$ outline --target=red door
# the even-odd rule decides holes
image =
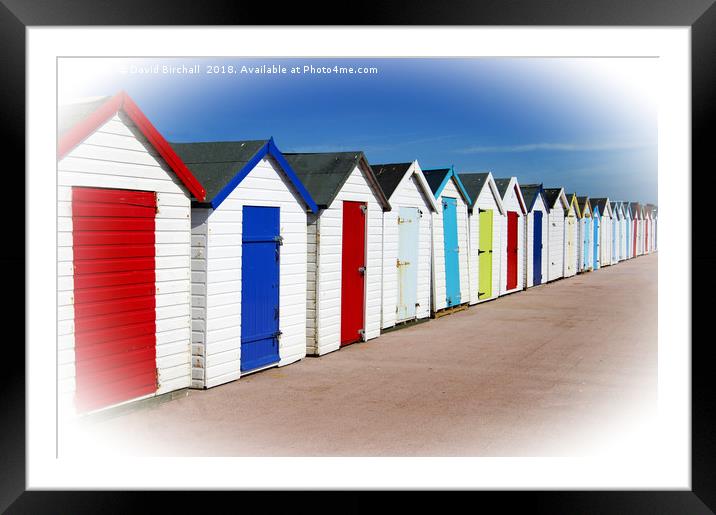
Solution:
[[[517,287],[517,263],[518,251],[517,247],[518,237],[518,216],[517,212],[508,211],[507,246],[507,291]]]
[[[366,204],[359,202],[343,201],[343,217],[341,293],[341,346],[348,345],[362,339],[364,312],[365,269],[366,241]]]
[[[88,411],[156,392],[155,239],[156,198],[153,192],[73,187],[72,195],[76,395],[76,406],[79,411]]]

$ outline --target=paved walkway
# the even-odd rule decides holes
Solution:
[[[109,436],[115,451],[134,453],[145,448],[158,455],[239,456],[497,456],[558,455],[571,454],[596,438],[620,433],[630,419],[655,408],[657,373],[657,254],[652,254],[579,276],[529,289],[423,324],[388,333],[372,341],[354,345],[320,358],[308,358],[286,367],[264,371],[207,391],[190,391],[186,397],[96,423],[91,427]]]

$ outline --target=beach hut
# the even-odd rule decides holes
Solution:
[[[468,217],[470,250],[469,254],[470,304],[475,304],[496,298],[499,294],[500,268],[501,228],[506,215],[498,189],[491,173],[466,173],[458,174],[472,202]]]
[[[626,202],[617,202],[619,209],[620,214],[619,225],[619,248],[618,255],[620,262],[627,259],[626,251],[627,243],[627,225]]]
[[[653,252],[654,248],[654,204],[645,204],[645,214],[646,228],[645,234],[646,244],[646,252],[649,253]]]
[[[506,214],[503,220],[501,231],[501,249],[500,296],[524,289],[524,281],[522,277],[524,272],[524,261],[526,256],[524,240],[526,209],[525,203],[516,177],[495,180]]]
[[[431,262],[432,218],[439,208],[417,161],[407,163],[372,165],[373,172],[391,206],[391,210],[383,213],[383,252],[382,307],[381,328],[385,329],[428,317],[431,313]]]
[[[624,247],[623,251],[624,259],[630,259],[633,257],[632,252],[633,220],[631,204],[630,202],[622,202],[622,210],[624,218],[624,224],[623,228],[624,238]]]
[[[592,205],[598,207],[599,211],[600,219],[600,267],[608,266],[612,264],[612,213],[611,204],[608,198],[591,198]]]
[[[306,323],[307,353],[311,355],[322,355],[350,344],[375,338],[380,334],[382,266],[382,227],[383,211],[388,211],[390,207],[363,152],[357,151],[325,153],[285,153],[284,157],[318,206],[319,212],[308,214],[308,268],[306,309],[307,319]]]
[[[438,209],[433,218],[432,235],[432,266],[431,270],[432,300],[432,312],[434,316],[439,316],[461,305],[469,304],[469,271],[468,210],[471,200],[454,168],[423,170],[423,173],[436,201]]]
[[[610,202],[613,216],[612,219],[612,238],[611,243],[612,247],[612,251],[611,255],[612,259],[612,264],[616,264],[621,260],[620,251],[621,227],[621,222],[623,217],[620,202]]]
[[[598,270],[601,266],[601,217],[598,205],[596,203],[591,205],[591,198],[590,203],[592,210],[592,258],[593,270]]]
[[[547,202],[544,195],[542,184],[529,184],[520,186],[527,211],[526,219],[525,242],[526,255],[525,260],[525,268],[523,274],[525,289],[546,282],[548,259],[548,235],[549,227]]]
[[[641,253],[640,247],[641,235],[641,207],[639,203],[635,202],[631,202],[630,204],[632,220],[632,239],[631,243],[632,247],[632,257],[638,257]]]
[[[564,188],[549,188],[544,190],[545,196],[548,202],[549,214],[549,261],[547,273],[547,280],[552,281],[564,277],[564,241],[565,217],[569,207],[569,203],[564,192]]]
[[[206,200],[192,204],[192,387],[209,388],[266,368],[286,365],[302,359],[306,353],[307,214],[317,212],[318,207],[274,143],[273,139],[243,141],[174,143],[172,147],[207,189]]]
[[[593,243],[592,211],[591,204],[588,196],[577,197],[581,215],[580,224],[580,261],[579,270],[582,272],[593,270]]]
[[[190,288],[190,198],[204,200],[205,190],[131,98],[123,92],[111,97],[97,98],[60,107],[58,114],[57,190],[58,322],[58,382],[61,417],[90,412],[188,387],[190,383],[191,315]]]
[[[565,214],[564,229],[564,277],[571,277],[577,274],[578,269],[579,251],[579,220],[580,214],[577,199],[574,193],[566,194],[568,202],[568,207]]]

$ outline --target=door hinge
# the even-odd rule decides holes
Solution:
[[[358,332],[359,336],[364,339],[365,339],[365,330],[363,329],[359,329]]]
[[[361,212],[364,214],[366,214],[367,210],[367,206],[365,204],[361,204],[360,207]]]
[[[283,236],[279,235],[275,236],[274,236],[273,240],[279,244],[279,245],[283,245]]]
[[[488,212],[486,211],[488,210],[484,209],[478,207],[478,214],[484,212]]]
[[[486,294],[486,292],[478,292],[478,297],[482,296]]]
[[[362,274],[365,274],[366,268],[365,266],[362,266],[358,268],[358,272]]]
[[[488,252],[483,250],[478,249],[478,256],[482,254],[483,253]]]

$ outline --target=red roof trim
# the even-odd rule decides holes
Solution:
[[[76,146],[102,125],[120,110],[125,112],[195,198],[199,201],[204,201],[206,197],[206,191],[163,137],[151,123],[131,98],[124,92],[120,92],[101,106],[84,120],[71,129],[59,140],[57,159],[61,159],[65,156]]]

